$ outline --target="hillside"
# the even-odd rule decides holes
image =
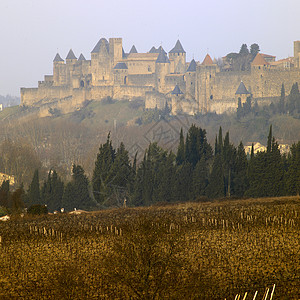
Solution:
[[[257,291],[257,299],[262,299],[267,289],[274,292],[273,299],[298,299],[299,293],[299,224],[299,197],[284,197],[282,198],[255,199],[201,203],[186,203],[146,208],[124,208],[91,213],[50,215],[32,219],[26,217],[0,223],[1,238],[0,257],[2,264],[0,275],[2,279],[0,286],[0,297],[7,298],[38,299],[42,294],[45,299],[192,299],[241,299],[247,293],[251,300]]]
[[[180,128],[185,134],[192,123],[206,130],[208,141],[212,146],[221,125],[223,132],[230,131],[230,140],[237,146],[241,140],[244,144],[256,142],[266,145],[269,126],[273,124],[273,134],[279,143],[291,144],[300,140],[300,120],[289,115],[284,115],[265,113],[257,116],[250,114],[239,120],[235,115],[221,114],[223,115],[212,114],[189,116],[169,116],[165,111],[145,111],[142,101],[117,101],[111,100],[100,102],[87,102],[84,108],[62,116],[59,112],[54,111],[51,117],[39,118],[38,109],[18,106],[6,108],[0,113],[0,123],[2,130],[0,138],[2,142],[6,137],[17,143],[30,146],[41,161],[46,170],[54,166],[64,176],[69,176],[72,163],[78,163],[84,166],[88,176],[91,176],[97,152],[100,144],[104,143],[109,132],[116,147],[122,141],[128,150],[131,158],[139,151],[139,160],[150,142],[156,141],[167,150],[176,150],[179,140]]]

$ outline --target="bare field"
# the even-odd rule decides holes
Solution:
[[[7,299],[234,299],[235,295],[248,293],[247,299],[253,299],[254,292],[258,291],[257,299],[262,299],[266,289],[276,285],[273,299],[300,299],[300,219],[300,197],[282,197],[277,198],[219,201],[203,203],[185,203],[144,208],[116,209],[76,215],[50,215],[33,219],[26,218],[0,223],[0,258],[1,262],[0,277],[0,299]]]

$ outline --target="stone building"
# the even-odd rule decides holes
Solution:
[[[274,56],[258,53],[251,65],[251,71],[222,71],[207,53],[202,63],[197,62],[193,59],[190,63],[186,63],[186,53],[179,39],[168,54],[161,46],[157,48],[153,47],[146,53],[139,53],[134,45],[128,54],[124,52],[121,38],[110,38],[108,42],[105,38],[101,38],[91,52],[91,59],[87,60],[82,54],[77,58],[71,48],[64,61],[57,52],[53,62],[53,75],[45,75],[43,81],[38,81],[38,88],[21,88],[21,105],[39,107],[40,115],[46,115],[55,108],[63,113],[71,112],[82,107],[87,99],[100,101],[108,96],[119,100],[132,100],[138,97],[145,98],[145,107],[151,109],[156,107],[160,109],[164,108],[167,103],[174,106],[171,112],[192,114],[210,112],[222,113],[236,110],[239,95],[236,93],[242,81],[243,88],[260,103],[269,103],[275,97],[280,96],[282,82],[289,91],[292,84],[299,81],[300,77],[299,59],[300,55],[300,41],[294,42],[294,57],[276,61]],[[173,90],[181,92],[176,94]]]

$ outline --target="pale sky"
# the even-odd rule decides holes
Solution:
[[[300,40],[300,0],[172,0],[153,0],[149,1],[137,0],[0,0],[0,95],[8,95],[19,96],[20,87],[36,87],[39,80],[43,80],[44,75],[52,74],[52,62],[57,51],[64,59],[71,47],[78,58],[82,51],[86,59],[90,59],[90,52],[101,37],[122,37],[125,52],[129,52],[130,48],[134,44],[139,52],[148,52],[151,47],[162,45],[167,52],[171,50],[179,38],[186,52],[188,62],[193,58],[201,62],[207,52],[213,57],[221,57],[231,52],[238,52],[242,43],[246,43],[249,48],[252,43],[258,43],[262,53],[273,54],[279,59],[293,55],[293,40]]]

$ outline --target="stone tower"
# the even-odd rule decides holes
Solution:
[[[300,41],[294,41],[294,57],[295,67],[299,68],[300,66]]]
[[[208,53],[200,66],[198,66],[196,77],[197,84],[195,92],[196,100],[198,100],[199,106],[199,111],[203,113],[210,111],[210,104],[213,100],[214,99],[213,92],[213,86],[215,82],[215,77],[217,69],[217,65],[213,63],[213,62],[211,58]]]
[[[111,82],[112,80],[112,76],[111,69],[113,68],[109,52],[109,46],[108,42],[105,38],[101,38],[98,42],[94,48],[91,53],[91,65],[92,81],[94,85],[96,85],[102,82]]]
[[[185,74],[186,88],[186,98],[194,99],[195,97],[195,90],[196,72],[196,68],[197,66],[195,60],[193,59],[190,64]]]
[[[166,75],[170,74],[170,61],[167,56],[163,48],[161,46],[160,52],[156,61],[155,68],[155,76],[156,78],[155,83],[156,87],[155,85],[156,90],[162,93],[166,92],[165,89],[165,79]]]
[[[178,85],[176,85],[174,89],[171,93],[172,107],[172,114],[175,115],[179,112],[183,111],[180,103],[180,96],[181,98],[183,94]]]
[[[64,66],[64,61],[59,54],[60,53],[57,53],[53,61],[53,85],[56,86],[61,85],[59,84],[65,80],[63,80],[64,76],[63,68]]]
[[[122,42],[122,38],[110,38],[109,41],[109,53],[112,61],[112,65],[115,66],[118,62],[122,60],[123,54]]]
[[[169,51],[169,58],[174,61],[174,73],[181,74],[185,73],[186,59],[186,53],[181,44],[179,40],[178,39],[174,47],[174,48]]]
[[[235,95],[237,102],[240,97],[241,101],[241,104],[245,103],[247,99],[247,97],[251,95],[248,91],[244,83],[243,82],[242,80],[235,94]]]

